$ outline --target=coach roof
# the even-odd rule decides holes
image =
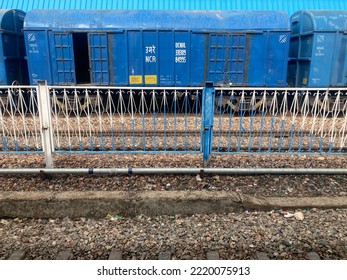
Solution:
[[[335,11],[313,10],[302,10],[295,13],[291,16],[292,23],[301,21],[302,29],[304,31],[347,31],[347,11]]]
[[[14,9],[10,10],[0,9],[0,30],[19,32],[20,32],[22,27],[18,22],[18,20],[20,17],[22,21],[23,20],[25,15],[25,12],[18,10]]]
[[[130,29],[134,30],[141,29],[200,30],[289,30],[289,20],[288,16],[285,12],[277,11],[203,11],[199,10],[195,11],[181,10],[117,10],[33,10],[27,13],[24,24],[24,29],[29,30],[68,30],[91,29],[97,30],[110,29],[119,29],[123,30]]]

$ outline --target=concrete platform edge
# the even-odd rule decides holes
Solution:
[[[347,197],[253,197],[249,195],[233,192],[182,191],[149,191],[143,192],[123,191],[94,191],[82,192],[78,191],[60,192],[18,192],[4,191],[0,193],[0,218],[13,218],[17,217],[36,218],[62,218],[66,217],[75,218],[83,217],[100,218],[104,217],[108,214],[126,216],[133,216],[141,214],[150,216],[165,215],[173,215],[180,214],[185,215],[219,213],[241,212],[247,210],[262,210],[267,211],[277,209],[289,210],[294,209],[304,209],[315,208],[328,209],[347,208]]]

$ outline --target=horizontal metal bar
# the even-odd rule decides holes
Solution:
[[[123,86],[125,87],[117,86],[111,86],[89,85],[81,86],[83,85],[77,85],[55,86],[49,85],[48,88],[51,89],[109,89],[113,89],[120,90],[118,89],[133,90],[202,90],[204,87],[162,87],[164,86],[158,87],[137,87]],[[220,87],[216,86],[215,89],[218,90],[223,90],[227,91],[234,90],[255,90],[278,91],[347,91],[347,89],[343,87],[317,88],[308,88],[286,87],[234,87],[236,86],[230,87]],[[28,85],[9,85],[7,86],[0,86],[0,90],[5,89],[36,89],[38,86]]]
[[[8,151],[0,151],[0,154],[3,155],[20,155],[18,154],[22,155],[27,154],[33,155],[31,154],[43,154],[44,152],[42,150],[38,151],[20,151],[10,150]]]
[[[317,149],[311,149],[311,151],[308,151],[308,148],[301,148],[301,149],[300,153],[298,148],[293,148],[289,151],[288,147],[283,148],[282,147],[280,152],[278,148],[271,148],[270,152],[269,149],[264,147],[260,149],[256,148],[248,150],[248,148],[247,147],[243,147],[238,151],[234,148],[230,151],[212,151],[212,154],[221,155],[241,155],[239,154],[248,155],[263,155],[270,154],[275,156],[276,155],[294,155],[298,156],[307,155],[313,156],[312,155],[332,156],[336,155],[337,156],[345,155],[347,154],[347,150],[344,150],[340,151],[339,149],[335,149],[331,151],[327,151],[328,149],[329,148],[324,148],[325,151],[321,151]],[[216,150],[215,147],[214,150]]]
[[[126,86],[122,87],[118,86],[100,86],[94,85],[96,86],[90,85],[85,86],[77,85],[75,86],[48,86],[49,89],[96,89],[100,89],[105,90],[109,89],[122,90],[120,89],[127,90],[189,90],[201,90],[204,88],[202,87],[130,87]]]
[[[171,150],[151,151],[146,151],[140,150],[136,151],[132,150],[122,150],[118,151],[114,150],[95,150],[91,151],[83,150],[85,151],[71,150],[73,151],[65,150],[57,150],[52,154],[139,154],[144,155],[148,154],[153,155],[153,154],[162,155],[168,154],[172,155],[176,155],[189,154],[189,155],[194,154],[201,154],[200,146],[197,146],[197,150],[196,151],[190,150],[191,151],[187,150],[186,151],[182,150],[175,150],[177,151]]]
[[[347,88],[342,88],[344,87],[338,88],[306,88],[286,87],[273,87],[275,88],[269,87],[215,87],[215,89],[219,91],[222,90],[228,91],[233,90],[246,90],[251,91],[255,90],[274,91],[340,91],[347,91]]]
[[[0,86],[0,90],[13,89],[37,89],[37,86],[27,85],[9,85],[7,86]]]
[[[0,169],[0,175],[14,175],[37,174],[48,174],[53,175],[55,174],[90,175],[94,174],[99,175],[153,175],[162,174],[175,175],[179,174],[182,175],[187,174],[191,175],[196,174],[208,174],[231,175],[263,175],[267,174],[272,175],[305,175],[309,174],[324,175],[347,175],[347,169],[325,168],[76,168],[59,168],[55,169],[23,168],[21,169]]]

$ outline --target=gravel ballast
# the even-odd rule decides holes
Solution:
[[[312,209],[308,211],[304,209],[289,212],[289,214],[300,213],[305,217],[301,221],[281,210],[265,212],[247,211],[238,213],[182,216],[182,215],[148,217],[142,214],[132,218],[113,215],[113,220],[108,218],[98,219],[87,219],[83,218],[74,220],[68,218],[60,219],[20,219],[0,220],[0,258],[7,259],[14,250],[25,250],[25,259],[55,259],[60,251],[71,250],[73,259],[107,259],[112,250],[121,251],[123,259],[157,259],[160,252],[170,252],[173,259],[206,259],[206,253],[210,251],[218,251],[220,259],[254,259],[256,252],[264,252],[272,259],[307,259],[310,252],[315,252],[323,259],[347,259],[347,232],[346,228],[347,210],[328,210]]]
[[[130,217],[119,213],[105,213],[105,217],[92,219],[87,218],[33,219],[26,218],[0,219],[0,259],[8,259],[15,250],[25,250],[25,259],[55,259],[60,251],[71,250],[73,259],[107,259],[112,250],[121,250],[123,259],[157,259],[160,252],[170,252],[174,259],[206,259],[206,252],[217,251],[221,259],[253,259],[257,252],[264,252],[272,259],[307,259],[310,252],[315,252],[323,259],[347,259],[347,233],[346,229],[347,209],[289,209],[279,209],[271,211],[255,211],[245,208],[241,212],[213,214],[179,215],[162,215],[150,217],[142,214]],[[61,193],[67,191],[128,191],[137,192],[160,191],[204,191],[209,192],[220,191],[233,192],[259,198],[263,197],[302,198],[345,197],[347,193],[347,175],[278,175],[240,176],[211,175],[198,177],[191,175],[116,176],[74,175],[49,176],[31,175],[11,176],[0,176],[0,191],[15,191]],[[101,168],[156,167],[202,167],[201,156],[159,155],[55,155],[54,160],[56,168]],[[214,155],[208,167],[246,168],[347,168],[347,157],[341,156],[304,155],[300,156],[282,155],[240,155],[218,156]],[[0,168],[44,168],[44,157],[40,155],[3,155],[0,159]],[[292,216],[296,211],[304,214],[304,220],[299,220]]]

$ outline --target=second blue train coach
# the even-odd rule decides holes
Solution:
[[[304,10],[294,13],[291,17],[291,38],[289,58],[288,81],[289,85],[297,87],[339,87],[347,85],[347,34],[347,11],[319,11]]]

